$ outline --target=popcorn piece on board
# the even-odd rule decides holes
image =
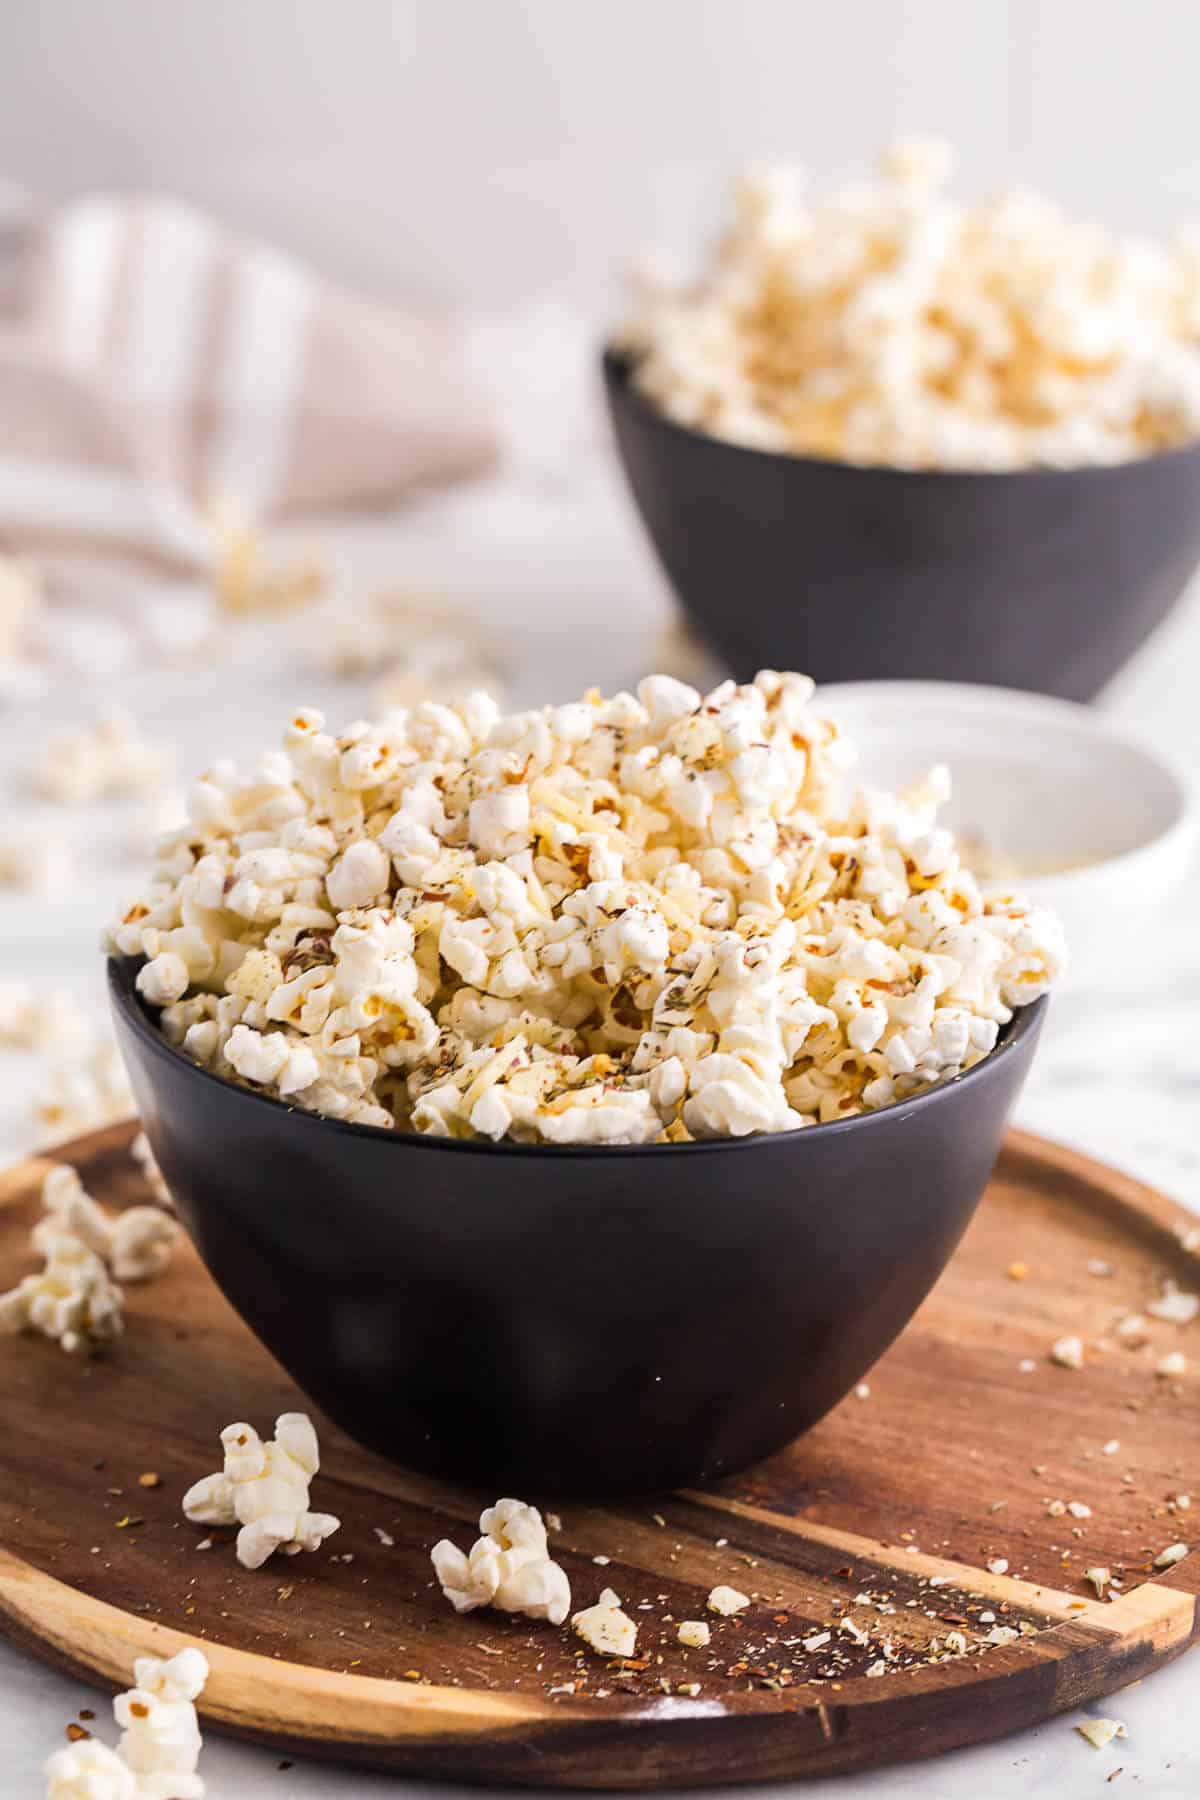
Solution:
[[[126,1070],[114,1043],[107,1042],[94,1047],[85,1054],[50,1064],[47,1079],[34,1105],[35,1119],[47,1142],[51,1144],[129,1117],[135,1108]]]
[[[93,1036],[90,1021],[68,990],[58,989],[39,994],[29,983],[18,980],[0,980],[0,1045],[17,1049],[38,1050],[69,1059],[89,1049]]]
[[[649,676],[632,692],[507,716],[480,692],[452,705],[430,702],[334,736],[312,709],[294,712],[282,746],[245,775],[219,761],[191,791],[189,824],[161,845],[154,879],[108,934],[113,952],[145,959],[137,981],[169,1040],[202,1066],[330,1117],[439,1135],[573,1144],[668,1141],[794,1129],[888,1105],[967,1070],[991,1052],[1005,1023],[1052,984],[1064,955],[1057,921],[1008,892],[985,897],[935,817],[949,790],[944,769],[899,796],[867,788],[845,801],[841,781],[851,750],[813,706],[811,681],[766,670],[751,684],[723,683],[706,696],[668,676]]]
[[[570,1587],[565,1571],[550,1558],[545,1525],[537,1508],[507,1497],[481,1513],[479,1524],[481,1534],[467,1555],[446,1538],[436,1543],[430,1555],[442,1592],[459,1614],[485,1606],[547,1620],[556,1626],[564,1622],[570,1607]]]
[[[119,1282],[146,1282],[161,1274],[169,1262],[180,1229],[158,1206],[133,1206],[111,1218],[86,1191],[75,1168],[64,1163],[49,1171],[43,1183],[42,1198],[45,1214],[32,1233],[33,1247],[46,1255],[54,1238],[64,1232],[73,1234],[100,1258]]]
[[[626,1658],[633,1656],[636,1648],[637,1624],[622,1610],[620,1599],[612,1589],[607,1588],[602,1591],[596,1604],[573,1615],[571,1623],[573,1631],[592,1649],[604,1656]]]
[[[341,1526],[337,1517],[309,1511],[309,1484],[319,1468],[319,1452],[315,1430],[305,1413],[284,1413],[276,1421],[274,1438],[264,1443],[250,1424],[231,1424],[220,1434],[225,1453],[224,1468],[194,1484],[184,1496],[183,1509],[188,1520],[203,1524],[240,1525],[236,1554],[241,1565],[256,1570],[278,1549],[289,1555],[316,1549]]]
[[[711,1637],[711,1628],[704,1620],[686,1620],[679,1623],[677,1635],[680,1644],[689,1648],[703,1648],[709,1644]]]
[[[26,1276],[15,1288],[0,1296],[0,1332],[35,1331],[56,1341],[69,1353],[90,1353],[112,1342],[123,1332],[122,1290],[111,1282],[103,1259],[71,1232],[49,1230],[42,1234],[37,1246],[46,1259],[42,1272]]]
[[[145,1132],[140,1130],[130,1143],[130,1153],[154,1196],[155,1202],[159,1207],[171,1213],[175,1213],[175,1205]]]

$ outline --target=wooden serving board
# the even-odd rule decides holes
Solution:
[[[1174,1382],[1155,1375],[1156,1361],[1200,1332],[1149,1320],[1149,1342],[1129,1348],[1113,1328],[1174,1278],[1186,1289],[1200,1284],[1194,1220],[1171,1202],[1107,1168],[1028,1136],[1013,1136],[970,1233],[932,1298],[857,1396],[786,1452],[717,1488],[594,1508],[523,1495],[562,1517],[551,1538],[581,1607],[611,1584],[639,1623],[638,1655],[629,1665],[608,1664],[563,1630],[485,1611],[456,1617],[433,1584],[428,1549],[443,1534],[469,1546],[484,1495],[455,1490],[371,1458],[318,1418],[324,1456],[313,1505],[340,1515],[343,1529],[320,1552],[241,1570],[226,1532],[205,1533],[181,1519],[180,1497],[192,1480],[216,1467],[219,1429],[242,1417],[263,1428],[303,1400],[218,1295],[189,1247],[160,1282],[127,1291],[127,1335],[111,1355],[80,1363],[43,1339],[0,1340],[5,1429],[0,1435],[0,1625],[15,1641],[64,1668],[127,1686],[134,1655],[203,1643],[213,1671],[200,1709],[211,1727],[280,1747],[416,1773],[541,1785],[658,1787],[785,1778],[888,1762],[1000,1735],[1145,1676],[1197,1637],[1200,1551],[1158,1573],[1151,1565],[1163,1547],[1200,1536],[1200,1369]],[[93,1192],[115,1206],[146,1198],[127,1149],[133,1127],[117,1126],[63,1148]],[[0,1286],[24,1274],[45,1160],[29,1160],[0,1178]],[[708,1649],[682,1650],[676,1622],[704,1616],[707,1592],[724,1582],[754,1596],[748,1612],[712,1622]],[[1066,1332],[1089,1341],[1081,1372],[1052,1364],[1049,1347]],[[1100,1602],[1082,1576],[1090,1565],[1108,1565],[1123,1588]],[[984,1646],[990,1615],[1023,1633],[1009,1645]],[[968,1654],[934,1661],[951,1630],[967,1637]],[[1090,1517],[1051,1514],[1049,1500],[1085,1503]],[[809,1652],[801,1640],[828,1629],[829,1643]]]

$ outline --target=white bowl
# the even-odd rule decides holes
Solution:
[[[1071,958],[1067,981],[1073,987],[1111,974],[1114,939],[1128,926],[1142,932],[1176,894],[1196,854],[1198,809],[1193,784],[1177,767],[1092,708],[1017,690],[954,683],[885,681],[829,685],[818,691],[819,710],[833,716],[860,748],[852,779],[895,789],[919,778],[936,762],[949,765],[954,794],[943,815],[949,825],[1016,866],[992,885],[1020,888],[1031,900],[1054,907],[1064,922]]]

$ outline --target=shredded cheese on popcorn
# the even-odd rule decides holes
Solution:
[[[333,735],[318,712],[297,711],[282,744],[246,775],[218,762],[191,791],[188,824],[164,840],[153,880],[108,935],[112,952],[145,959],[136,984],[173,1044],[214,1072],[330,1117],[441,1136],[565,1144],[664,1142],[792,1129],[881,1107],[962,1072],[988,1054],[1014,1010],[1043,994],[1063,960],[1057,920],[1008,894],[984,898],[935,814],[949,792],[944,770],[900,797],[866,788],[844,806],[837,796],[850,753],[833,724],[813,712],[808,678],[765,671],[749,686],[725,682],[706,696],[670,677],[649,676],[631,693],[506,716],[481,692],[453,705],[428,702]]]
[[[1169,246],[1117,236],[1071,217],[1042,196],[1019,189],[971,206],[952,201],[945,192],[954,153],[938,140],[907,138],[888,148],[875,181],[854,181],[825,198],[810,198],[798,167],[752,169],[742,179],[735,218],[708,273],[690,287],[644,279],[640,310],[619,341],[635,360],[635,384],[667,415],[685,425],[749,446],[866,464],[977,469],[1117,463],[1200,436],[1200,237],[1182,232]]]

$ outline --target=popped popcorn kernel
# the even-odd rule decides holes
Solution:
[[[570,1586],[564,1570],[550,1558],[545,1522],[537,1508],[515,1499],[503,1498],[482,1512],[479,1523],[480,1536],[467,1554],[447,1539],[439,1540],[430,1554],[442,1592],[458,1613],[466,1613],[484,1605],[561,1625],[570,1611]]]
[[[259,1568],[278,1550],[287,1555],[315,1550],[341,1526],[336,1516],[309,1511],[309,1487],[320,1466],[317,1436],[308,1415],[287,1412],[276,1419],[274,1438],[264,1442],[250,1424],[234,1423],[220,1433],[225,1456],[222,1469],[193,1484],[183,1497],[182,1510],[190,1522],[239,1527],[236,1543],[237,1561],[250,1570]]]
[[[153,878],[107,933],[112,953],[142,959],[136,982],[170,1042],[207,1069],[328,1117],[438,1136],[545,1143],[670,1143],[800,1128],[902,1101],[971,1068],[992,1051],[1004,1026],[1053,982],[1064,957],[1057,921],[1008,894],[985,899],[935,815],[950,790],[943,768],[898,796],[872,789],[842,794],[852,749],[812,704],[813,684],[802,676],[763,670],[751,684],[722,683],[706,695],[664,674],[645,678],[635,691],[505,716],[485,693],[416,706],[333,734],[313,708],[293,712],[279,749],[244,774],[219,761],[191,788],[188,823],[162,840]]]

